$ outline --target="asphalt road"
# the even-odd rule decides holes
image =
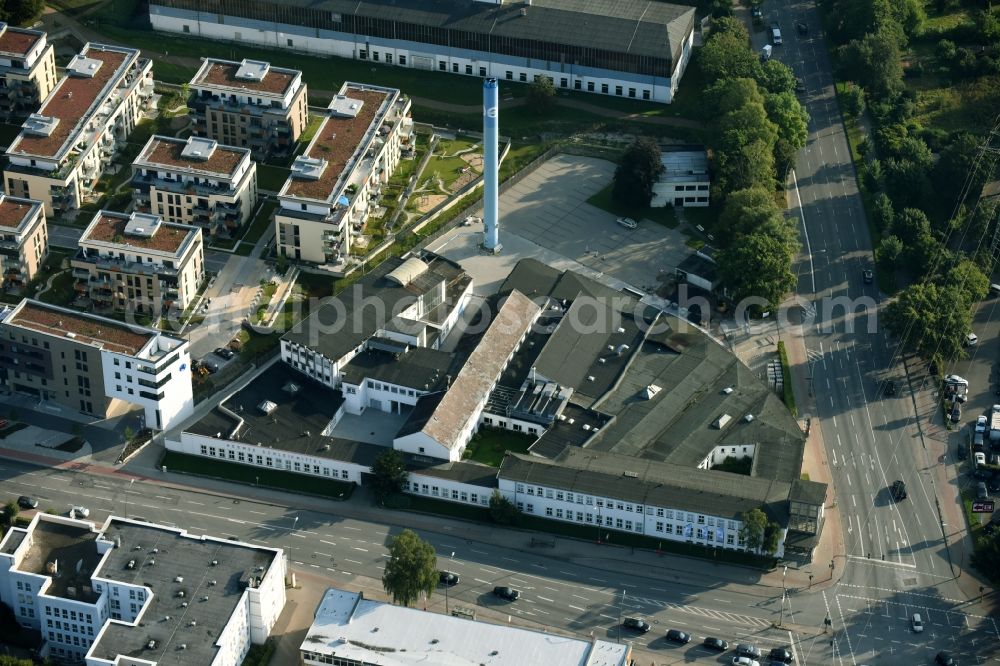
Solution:
[[[846,568],[841,582],[820,596],[836,631],[833,646],[837,663],[927,663],[939,649],[948,649],[965,664],[997,659],[997,627],[992,619],[978,616],[957,587],[943,539],[931,469],[940,461],[929,459],[920,438],[913,434],[914,408],[893,344],[883,333],[876,317],[880,297],[876,285],[863,283],[862,270],[874,267],[871,243],[833,87],[833,79],[817,12],[811,3],[765,4],[767,24],[778,20],[785,43],[774,49],[774,56],[792,67],[807,85],[803,100],[811,117],[808,144],[799,157],[792,184],[793,211],[802,224],[803,255],[798,265],[798,294],[811,304],[800,308],[810,368],[813,416],[819,418],[843,521],[847,558],[833,565]],[[909,498],[896,503],[888,489],[897,478],[906,482]],[[902,388],[896,397],[883,396],[882,380],[893,377]],[[921,613],[927,630],[920,634],[911,632],[908,619],[915,611]],[[809,34],[800,36],[795,23],[805,22]],[[830,563],[816,562],[813,567],[823,571]],[[763,46],[763,34],[754,35]]]

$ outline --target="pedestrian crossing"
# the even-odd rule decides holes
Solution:
[[[735,624],[740,624],[752,627],[771,627],[772,621],[746,615],[703,608],[691,605],[668,602],[657,599],[638,597],[629,594],[628,601],[652,607],[680,612]]]

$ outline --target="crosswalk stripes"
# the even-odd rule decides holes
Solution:
[[[645,605],[667,609],[724,621],[732,623],[748,625],[754,627],[771,627],[771,621],[756,617],[702,608],[695,606],[674,603],[629,595],[629,600]]]
[[[807,349],[807,356],[810,361],[815,362],[819,361],[823,359],[823,354],[817,350]]]

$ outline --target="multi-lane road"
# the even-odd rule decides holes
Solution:
[[[808,146],[800,154],[790,185],[791,200],[802,229],[803,254],[798,266],[798,295],[810,303],[799,311],[811,378],[810,406],[822,430],[844,529],[846,559],[833,564],[844,569],[841,582],[823,594],[836,632],[837,662],[925,663],[938,649],[948,649],[965,664],[996,659],[999,634],[993,620],[981,618],[958,589],[942,531],[965,528],[943,525],[937,500],[954,502],[954,489],[937,488],[933,467],[942,463],[928,451],[915,426],[914,403],[894,346],[878,322],[879,293],[876,284],[865,284],[862,271],[874,268],[870,237],[833,88],[833,79],[817,11],[812,3],[791,3],[769,11],[771,20],[780,20],[785,43],[773,52],[805,81],[803,100],[810,115]],[[929,625],[923,635],[909,632],[908,617],[917,611]],[[905,481],[909,498],[895,502],[888,489],[896,479]],[[882,383],[891,377],[902,387],[896,396],[885,396]],[[809,28],[805,36],[795,27],[799,21]]]

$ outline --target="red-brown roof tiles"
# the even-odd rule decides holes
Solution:
[[[180,229],[167,223],[161,223],[154,235],[150,237],[125,234],[125,228],[129,218],[115,215],[102,214],[88,235],[81,237],[80,242],[91,241],[112,243],[141,249],[175,253],[181,246],[189,234],[195,233],[194,229]]]
[[[261,81],[255,81],[237,78],[236,74],[240,67],[240,63],[233,63],[212,61],[208,64],[201,78],[193,83],[198,84],[207,84],[254,91],[258,92],[283,95],[293,83],[297,73],[293,73],[287,70],[277,72],[274,67],[270,67]]]
[[[38,206],[29,204],[22,200],[18,200],[8,197],[4,197],[0,202],[0,227],[14,232]]]
[[[0,52],[22,56],[26,56],[43,34],[36,31],[28,31],[20,30],[8,26],[0,37]]]
[[[348,98],[363,100],[363,105],[357,115],[352,118],[329,115],[324,121],[313,143],[306,152],[308,157],[327,161],[327,165],[320,177],[316,180],[292,179],[284,194],[322,200],[326,200],[332,193],[333,188],[350,158],[358,148],[361,141],[388,95],[381,91],[348,88],[345,93]]]
[[[136,332],[120,323],[100,318],[53,309],[41,303],[28,302],[6,323],[65,338],[69,332],[75,335],[74,340],[86,344],[101,342],[106,350],[135,356],[142,349],[154,334]]]
[[[59,122],[50,136],[36,136],[22,133],[7,152],[11,154],[23,152],[44,157],[53,157],[58,153],[82,117],[91,106],[106,83],[114,77],[118,69],[130,55],[120,51],[106,51],[92,48],[85,53],[86,57],[101,60],[103,64],[92,78],[77,76],[65,76],[56,86],[39,112],[43,116],[58,118]]]
[[[182,168],[187,168],[229,176],[233,174],[246,153],[242,151],[220,145],[217,145],[210,158],[206,160],[193,159],[181,156],[187,142],[180,140],[161,139],[153,137],[149,146],[140,157],[141,161],[159,165]]]

